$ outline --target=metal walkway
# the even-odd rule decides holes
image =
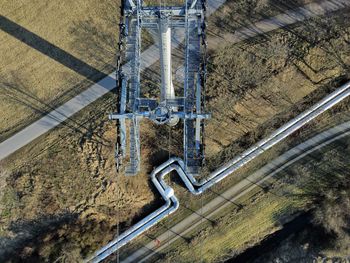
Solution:
[[[210,118],[210,114],[205,112],[203,96],[203,91],[205,86],[206,70],[205,0],[186,0],[184,6],[151,7],[142,5],[142,1],[123,0],[122,17],[120,25],[120,35],[119,46],[121,55],[118,61],[119,66],[125,61],[131,62],[118,68],[117,73],[119,92],[118,104],[119,102],[118,112],[110,115],[110,119],[117,120],[118,136],[116,151],[116,162],[118,169],[124,160],[129,160],[125,170],[126,175],[136,175],[140,170],[140,128],[139,121],[143,118],[147,118],[159,125],[166,124],[170,126],[175,126],[182,120],[184,132],[183,144],[184,152],[184,168],[186,172],[194,175],[198,173],[204,159],[204,119]],[[141,89],[143,84],[140,75],[140,54],[142,43],[142,34],[144,30],[150,31],[159,47],[161,84],[160,89],[160,98],[154,98],[142,97]],[[173,84],[172,51],[172,30],[184,30],[183,66],[185,73],[182,92],[176,91]]]

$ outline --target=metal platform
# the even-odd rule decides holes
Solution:
[[[204,111],[203,91],[205,84],[206,70],[205,9],[205,1],[186,1],[184,6],[156,7],[143,6],[141,1],[124,0],[122,7],[122,21],[120,25],[120,41],[119,46],[121,55],[118,65],[128,62],[118,68],[117,74],[118,80],[119,104],[117,113],[110,114],[110,119],[117,120],[118,136],[116,151],[116,161],[118,168],[123,160],[129,160],[124,172],[128,175],[136,175],[140,170],[140,128],[139,121],[143,118],[147,118],[160,125],[176,126],[181,121],[184,131],[183,147],[184,151],[184,160],[186,172],[196,175],[201,167],[204,157],[204,151],[203,120],[211,116]],[[147,30],[156,38],[160,56],[160,69],[161,81],[159,98],[147,98],[141,97],[140,63],[141,59],[142,30]],[[173,83],[172,72],[172,30],[182,30],[182,38],[175,40],[183,44],[183,64],[184,70],[183,91],[176,94]]]

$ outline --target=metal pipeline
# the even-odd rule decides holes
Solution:
[[[131,240],[138,236],[160,221],[162,219],[170,214],[174,212],[178,209],[179,205],[178,201],[174,194],[173,190],[169,187],[162,187],[157,178],[156,177],[166,164],[166,162],[154,170],[151,175],[151,179],[153,183],[165,201],[166,203],[161,207],[140,221],[115,239],[99,250],[95,252],[93,256],[84,262],[99,262],[101,261],[126,244]]]
[[[350,95],[350,81],[342,86],[332,93],[327,96],[308,110],[299,115],[295,118],[275,131],[268,137],[260,141],[250,148],[215,171],[204,181],[207,182],[211,180],[220,174],[224,171],[240,163],[246,158],[248,162],[253,155],[253,158],[270,148],[301,127],[312,120],[319,115],[345,98]]]
[[[240,155],[213,172],[205,181],[198,182],[190,173],[186,173],[183,160],[175,157],[170,159],[155,169],[151,174],[151,180],[159,192],[166,203],[161,207],[140,221],[135,225],[95,253],[87,262],[99,262],[104,259],[129,242],[144,232],[164,218],[178,209],[179,205],[178,201],[174,194],[174,190],[164,181],[164,177],[174,171],[176,171],[190,192],[195,195],[199,195],[212,186],[225,178],[247,163],[275,145],[300,128],[333,106],[346,98],[350,95],[350,81],[326,97],[309,109],[278,129],[265,139],[260,141]]]

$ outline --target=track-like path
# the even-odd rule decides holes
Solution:
[[[86,90],[35,122],[25,128],[6,140],[0,143],[0,161],[29,143],[35,139],[49,131],[68,119],[73,115],[110,91],[115,88],[115,74],[113,73],[108,76]],[[308,18],[339,10],[346,7],[350,6],[350,0],[331,0],[309,4],[301,8],[294,10],[287,11],[283,14],[255,23],[254,25],[237,30],[234,34],[227,34],[221,37],[226,41],[235,43],[294,23],[299,22]],[[159,59],[158,46],[151,46],[141,54],[141,71],[150,66]],[[208,0],[208,16],[225,3],[225,0]],[[219,44],[219,40],[209,39],[209,44],[214,45]]]
[[[293,148],[272,161],[256,172],[239,182],[195,212],[190,215],[164,233],[156,237],[157,242],[151,241],[143,247],[137,250],[125,259],[121,261],[122,263],[137,262],[143,262],[155,255],[177,240],[193,230],[205,221],[203,217],[209,219],[219,213],[228,206],[232,206],[238,199],[250,191],[257,187],[262,187],[262,183],[275,175],[282,170],[313,152],[326,146],[337,140],[350,135],[350,121],[342,124],[321,133]]]

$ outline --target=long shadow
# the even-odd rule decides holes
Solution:
[[[224,262],[229,263],[237,263],[254,262],[258,263],[259,262],[269,262],[267,261],[260,261],[263,256],[272,251],[275,250],[278,245],[282,243],[289,237],[296,233],[298,233],[307,228],[311,227],[310,220],[310,214],[306,213],[299,216],[290,222],[285,224],[282,229],[277,231],[261,241],[261,243],[256,246],[251,247],[247,249],[242,253]]]
[[[34,121],[42,117],[52,110],[57,108],[69,99],[77,95],[91,85],[91,81],[96,82],[100,79],[107,78],[109,83],[115,80],[99,70],[89,65],[58,47],[26,29],[5,17],[0,15],[0,29],[47,56],[87,78],[78,83],[67,83],[71,88],[66,88],[52,100],[45,102],[37,97],[30,96],[25,90],[20,88],[14,89],[19,84],[21,85],[26,82],[17,78],[11,83],[1,83],[9,88],[3,90],[4,95],[8,95],[13,100],[24,105],[35,112],[35,116],[14,124],[1,131],[0,141],[4,140],[13,134],[19,131]],[[72,47],[77,53],[83,55],[99,65],[107,65],[99,67],[105,72],[111,72],[115,66],[101,59],[104,57],[111,57],[114,49],[113,40],[114,34],[104,34],[103,29],[97,30],[97,26],[92,21],[88,27],[82,22],[75,25],[71,32],[74,45]],[[85,31],[83,37],[77,37],[76,34],[81,35],[76,31]],[[108,21],[111,28],[115,23],[112,21]],[[72,122],[72,117],[66,121]],[[19,102],[19,93],[21,93],[21,98]],[[97,37],[98,41],[93,41]],[[98,34],[95,32],[102,32]]]
[[[315,101],[319,101],[327,94],[335,90],[335,88],[340,86],[345,83],[349,79],[345,76],[340,77],[335,79],[329,83],[323,85],[318,89],[312,92],[305,98],[300,102],[292,106],[289,110],[282,112],[278,115],[260,125],[253,131],[248,132],[236,140],[231,143],[219,152],[215,157],[207,158],[206,166],[205,168],[210,172],[214,171],[217,167],[230,160],[234,156],[240,153],[237,149],[247,149],[263,138],[272,131],[280,127],[284,123],[301,113],[304,109],[308,108],[313,105]]]
[[[0,262],[40,262],[44,259],[35,251],[29,256],[31,258],[26,258],[26,255],[21,253],[26,247],[31,246],[36,249],[45,242],[43,239],[48,233],[54,233],[63,226],[67,224],[74,224],[77,219],[77,214],[66,212],[56,215],[46,215],[33,220],[20,220],[14,221],[10,224],[9,229],[14,235],[13,237],[0,237]]]
[[[99,68],[103,67],[107,69],[115,67],[116,58],[118,49],[119,19],[118,12],[109,12],[114,9],[119,5],[119,1],[114,0],[102,1],[98,16],[86,16],[81,20],[73,22],[69,29],[71,41],[70,45],[71,49],[75,51],[75,53],[80,55],[94,62],[94,65],[100,65]],[[99,23],[96,19],[101,20]]]
[[[42,116],[47,115],[56,108],[47,103],[28,91],[27,90],[24,83],[18,79],[13,83],[2,82],[0,76],[0,83],[3,87],[3,89],[0,93],[4,92],[4,94],[16,103],[21,104],[37,113],[38,113]],[[74,132],[77,132],[83,135],[87,133],[92,133],[96,136],[97,142],[102,144],[105,146],[109,144],[106,140],[96,134],[91,130],[90,123],[83,123],[71,117],[65,116],[64,114],[60,114],[67,119],[61,124],[69,128]],[[11,128],[7,129],[11,131]],[[54,117],[51,118],[55,119]]]
[[[89,127],[89,128],[86,132],[82,130],[84,129],[79,130],[68,126],[69,130],[68,132],[61,135],[51,143],[47,144],[46,145],[46,146],[31,155],[31,160],[35,161],[41,158],[43,158],[44,154],[48,152],[51,149],[53,149],[58,146],[65,140],[72,136],[78,132],[84,135],[82,137],[86,136],[85,133],[88,133],[88,138],[92,138],[91,137],[96,135],[95,131],[93,130],[97,128],[95,126]],[[98,111],[98,110],[95,112],[90,114],[88,118],[80,122],[80,127],[84,127],[90,123],[94,123],[96,121],[100,119],[107,114],[103,111]],[[19,170],[25,168],[28,164],[24,162],[24,163],[14,166],[14,169]],[[105,146],[109,143],[104,140],[101,141],[101,138],[98,138],[98,140],[94,139],[92,140],[97,143]],[[108,109],[114,105],[114,101],[109,102],[106,100],[105,104]],[[62,125],[66,125],[65,121]]]
[[[348,72],[349,66],[342,58],[340,53],[341,49],[338,49],[333,46],[330,40],[339,38],[341,36],[346,34],[348,16],[349,7],[344,7],[337,10],[328,12],[332,16],[320,15],[310,10],[308,12],[313,14],[313,16],[307,17],[301,14],[305,19],[297,22],[292,25],[284,26],[283,30],[295,36],[300,41],[306,43],[311,47],[317,46],[328,55],[337,61],[338,65],[342,67],[346,71]],[[295,7],[284,1],[269,0],[274,9],[278,10],[282,13],[286,10],[297,10]],[[312,70],[318,73],[318,71],[313,68],[300,56],[295,57],[300,60]],[[262,13],[260,15],[266,19],[270,18]],[[340,10],[342,12],[341,18],[338,18]],[[299,55],[305,55],[304,52],[298,52]],[[293,20],[294,15],[290,15]],[[310,78],[306,76],[312,82],[313,82]],[[307,50],[304,46],[304,51]],[[295,51],[291,52],[295,54]]]
[[[301,160],[284,170],[284,172],[277,175],[285,184],[295,185],[298,188],[302,189],[306,193],[298,192],[284,192],[284,195],[302,198],[306,197],[310,199],[314,200],[314,205],[309,212],[304,212],[289,223],[284,223],[285,212],[292,210],[288,206],[284,210],[274,213],[272,217],[274,221],[283,226],[283,228],[264,239],[261,243],[248,249],[244,252],[228,261],[236,263],[243,262],[267,262],[266,257],[273,251],[280,248],[280,244],[284,242],[289,237],[307,228],[308,233],[307,237],[311,246],[317,250],[330,244],[334,244],[334,233],[327,232],[315,221],[314,216],[315,210],[319,209],[326,198],[336,196],[336,202],[339,202],[339,192],[343,189],[348,189],[350,181],[346,179],[349,172],[349,163],[347,158],[349,150],[349,143],[347,139],[341,139],[329,145],[310,154]],[[257,260],[251,255],[260,255]],[[337,214],[337,219],[342,215]],[[333,190],[336,194],[330,194]],[[346,211],[346,205],[343,209]],[[342,213],[347,216],[346,212]]]
[[[51,58],[81,75],[85,77],[94,82],[100,79],[107,77],[108,75],[98,70],[53,44],[32,32],[12,21],[4,16],[0,15],[0,29],[40,52],[45,55]]]

